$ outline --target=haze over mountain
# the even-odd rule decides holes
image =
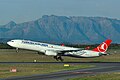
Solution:
[[[16,23],[12,21],[5,25],[0,26],[0,39],[24,39],[40,41],[47,42],[65,43],[85,44],[88,43],[90,44],[95,43],[99,43],[107,39],[112,39],[113,41],[113,43],[120,43],[120,20],[108,18],[102,17],[77,17],[73,16],[73,17],[60,16],[50,15],[52,16],[45,15],[40,18],[34,21],[24,22],[25,23],[16,24]]]

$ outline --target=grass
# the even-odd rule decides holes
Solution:
[[[20,50],[18,51],[20,52],[16,53],[15,49],[0,49],[0,62],[34,62],[32,61],[37,60],[37,62],[56,62],[55,58],[54,60],[53,57],[54,56],[48,56],[36,54],[38,53],[33,51]],[[120,49],[109,49],[108,53],[111,53],[111,55],[98,57],[94,58],[79,58],[67,57],[63,57],[64,59],[64,61],[69,62],[120,62]]]
[[[120,80],[120,72],[116,72],[114,73],[107,73],[101,74],[90,76],[79,78],[67,79],[70,80]]]
[[[87,68],[94,67],[94,65],[78,65],[72,64],[68,67],[64,67],[62,63],[62,65],[60,64],[33,64],[35,65],[27,64],[13,64],[15,65],[11,64],[0,64],[0,78],[5,78],[17,76],[24,76],[36,74],[42,74],[55,72],[59,71],[68,70],[78,69]],[[13,68],[13,67],[17,69],[17,72],[15,73],[10,72],[10,69]]]
[[[67,68],[60,64],[33,64],[35,65],[27,64],[0,64],[0,78],[5,78],[15,76],[23,76],[37,74],[42,74],[55,72],[65,70],[69,70],[85,68],[94,67],[94,65],[75,65],[71,64],[69,68],[68,66]],[[17,53],[16,53],[15,49],[0,49],[0,62],[34,62],[32,61],[37,60],[37,62],[56,62],[56,60],[51,56],[40,55],[33,51],[21,50]],[[120,62],[120,49],[109,49],[108,53],[112,53],[112,54],[107,56],[94,58],[75,58],[67,57],[63,57],[64,59],[64,61],[69,62]],[[19,72],[13,73],[12,73],[9,71],[11,67],[16,67],[18,71]],[[119,74],[116,73],[115,75],[115,72],[113,76],[117,77],[119,76],[115,76]],[[111,74],[106,74],[106,76],[111,76]],[[103,79],[97,79],[100,80],[105,80]],[[85,80],[89,80],[87,79],[82,79]],[[77,78],[78,80],[80,79],[78,78]],[[100,75],[103,76],[105,75]],[[93,80],[92,78],[91,80]],[[97,80],[96,78],[95,80]]]

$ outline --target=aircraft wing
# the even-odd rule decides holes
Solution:
[[[56,52],[60,54],[61,53],[71,52],[75,52],[83,50],[81,47],[80,49],[74,50],[57,50]]]

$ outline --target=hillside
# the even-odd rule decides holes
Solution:
[[[113,43],[120,43],[120,20],[108,18],[102,17],[75,17],[57,16],[53,15],[49,16],[47,15],[45,15],[40,18],[34,21],[25,22],[23,23],[17,24],[13,21],[12,21],[5,25],[0,26],[0,40],[9,39],[27,39],[39,41],[57,43],[69,43],[80,44],[84,44],[88,43],[90,44],[99,43],[103,41],[108,38],[113,40]]]

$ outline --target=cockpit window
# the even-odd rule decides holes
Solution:
[[[10,41],[13,42],[15,41]]]

